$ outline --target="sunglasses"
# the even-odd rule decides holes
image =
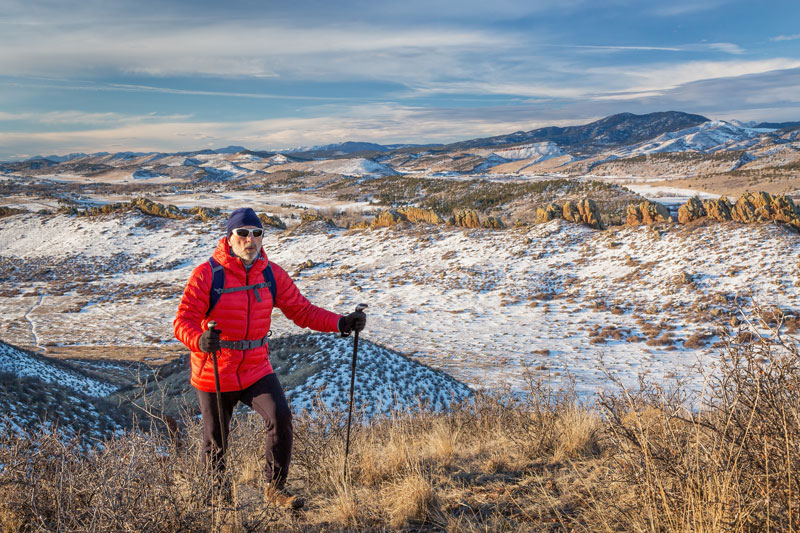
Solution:
[[[240,237],[245,238],[252,234],[255,238],[261,237],[263,233],[263,229],[253,229],[237,228],[239,229],[234,229],[232,233],[233,233]]]

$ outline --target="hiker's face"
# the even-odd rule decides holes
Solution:
[[[241,237],[235,229],[228,239],[228,241],[234,255],[242,259],[245,264],[249,265],[257,258],[261,250],[263,234],[257,237],[253,235],[253,231],[247,232],[247,236]],[[254,229],[261,229],[255,226],[245,226],[236,229]]]

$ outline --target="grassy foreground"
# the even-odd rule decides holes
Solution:
[[[309,531],[372,530],[477,531],[800,531],[800,357],[796,340],[781,336],[782,317],[773,317],[756,327],[763,335],[740,331],[725,340],[720,365],[702,396],[693,396],[678,384],[670,388],[643,380],[634,391],[615,383],[614,390],[585,405],[570,393],[554,393],[541,383],[531,382],[528,394],[483,393],[445,413],[405,412],[357,426],[352,435],[349,478],[343,475],[344,437],[347,414],[319,408],[313,418],[303,415],[296,417],[295,453],[290,485],[307,496],[307,510],[296,515],[262,503],[263,425],[256,414],[239,414],[234,423],[229,472],[234,485],[233,504],[220,502],[198,461],[200,429],[196,418],[187,417],[180,433],[133,431],[88,450],[49,431],[26,435],[0,434],[0,528],[4,531]],[[155,414],[154,429],[164,424]]]

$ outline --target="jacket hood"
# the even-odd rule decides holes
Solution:
[[[222,237],[219,242],[213,254],[213,258],[222,265],[227,268],[234,270],[237,268],[243,268],[243,264],[240,259],[232,253],[226,237]],[[253,268],[257,271],[263,270],[268,265],[268,260],[263,247],[259,250],[259,255],[253,263]]]

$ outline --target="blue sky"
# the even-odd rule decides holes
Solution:
[[[377,2],[373,0],[309,1],[234,0],[230,2],[188,1],[0,0],[0,160],[81,151],[177,151],[240,145],[253,149],[278,149],[354,140],[384,143],[446,142],[555,125],[581,124],[620,112],[685,111],[723,120],[800,121],[800,1],[676,0],[662,2],[625,0],[485,0]]]

